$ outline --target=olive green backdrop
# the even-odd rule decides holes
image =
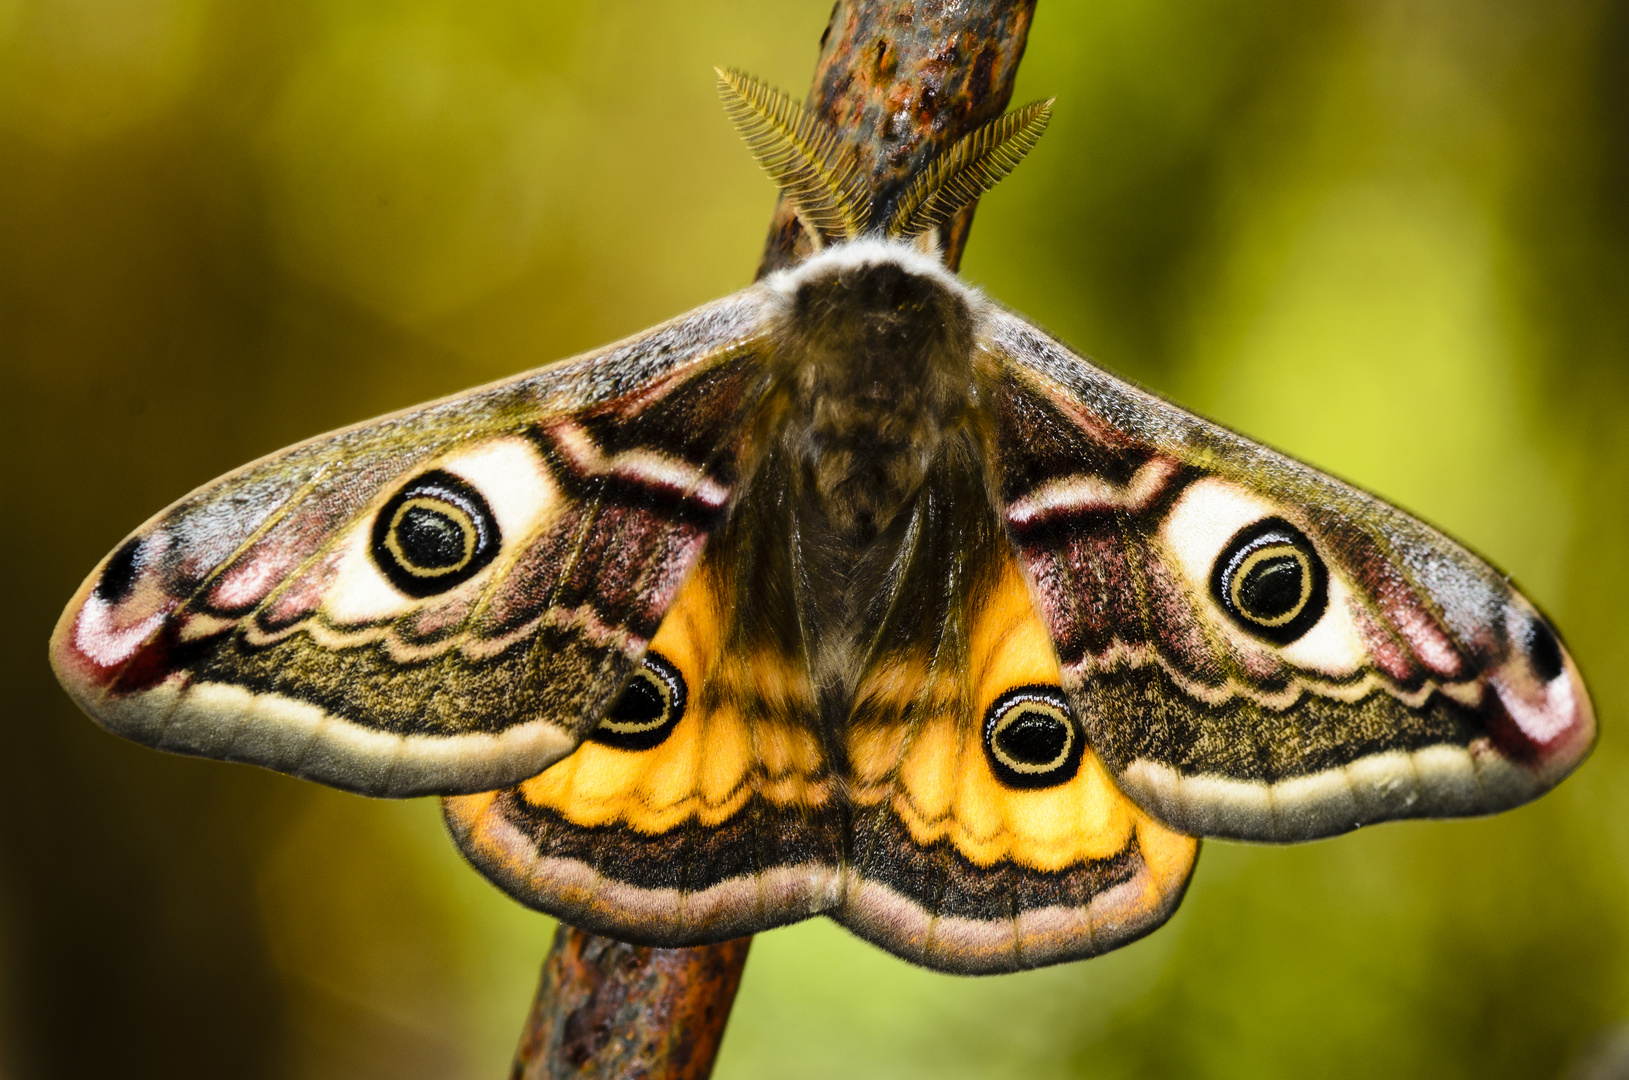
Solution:
[[[711,64],[737,64],[801,93],[813,68],[826,2],[450,0],[0,0],[0,365],[4,703],[0,731],[0,1076],[496,1078],[503,1075],[553,924],[510,903],[459,862],[429,801],[376,803],[242,767],[171,758],[119,742],[84,719],[55,687],[43,658],[52,620],[84,573],[131,527],[196,484],[298,438],[580,351],[665,318],[750,280],[774,198],[715,105]],[[1389,825],[1299,848],[1207,844],[1185,906],[1165,930],[1108,958],[1023,975],[969,981],[915,971],[819,920],[756,941],[718,1077],[1599,1076],[1629,1045],[1629,597],[1629,6],[1604,0],[1042,0],[1019,85],[1019,99],[1057,95],[1056,121],[1035,154],[981,206],[964,268],[971,279],[1112,367],[1235,427],[1378,491],[1447,528],[1509,570],[1554,617],[1591,682],[1605,734],[1593,758],[1551,797],[1493,820]]]

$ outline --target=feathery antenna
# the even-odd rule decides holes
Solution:
[[[865,229],[871,197],[853,154],[809,109],[757,79],[737,71],[715,68],[726,112],[746,142],[752,154],[790,200],[804,224],[822,244],[855,238]]]
[[[891,237],[912,238],[942,224],[965,205],[973,201],[1010,173],[1035,145],[1049,121],[1053,99],[1032,103],[986,124],[961,139],[910,184],[891,216],[885,232]]]

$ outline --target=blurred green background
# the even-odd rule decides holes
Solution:
[[[227,468],[310,434],[596,346],[747,283],[774,199],[715,104],[711,64],[736,64],[801,93],[828,13],[824,0],[562,3],[545,0],[0,0],[0,433],[6,466],[4,709],[0,746],[0,1076],[499,1078],[504,1073],[553,925],[505,900],[458,860],[429,801],[374,803],[252,769],[162,756],[102,734],[54,686],[43,657],[55,614],[97,559],[146,515]],[[1109,365],[1233,426],[1384,494],[1452,531],[1515,575],[1561,627],[1592,685],[1605,734],[1593,758],[1552,796],[1494,820],[1390,825],[1299,848],[1208,844],[1185,906],[1165,930],[1108,958],[1015,976],[967,981],[913,970],[819,920],[756,940],[718,1077],[1606,1076],[1629,1023],[1629,157],[1629,5],[1612,0],[1044,0],[1021,74],[1018,99],[1057,95],[1056,121],[1029,162],[982,205],[964,266],[968,277]]]

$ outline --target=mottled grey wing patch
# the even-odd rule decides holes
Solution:
[[[1138,390],[1090,364],[1015,316],[992,309],[981,328],[994,487],[1010,534],[1059,651],[1066,685],[1098,748],[1129,795],[1172,826],[1197,834],[1271,840],[1306,840],[1389,818],[1489,813],[1528,800],[1556,783],[1585,756],[1594,738],[1594,715],[1577,670],[1545,620],[1499,573],[1450,539],[1377,499]]]

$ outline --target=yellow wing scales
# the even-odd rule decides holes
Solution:
[[[981,717],[1001,693],[1023,685],[1057,685],[1060,675],[1050,639],[1036,614],[1016,565],[1009,562],[1002,583],[971,628],[973,707],[969,712],[946,711],[920,727],[900,756],[891,804],[918,843],[927,846],[948,838],[969,861],[985,867],[1009,860],[1043,871],[1057,871],[1083,861],[1108,859],[1124,850],[1146,817],[1119,793],[1095,753],[1089,751],[1074,779],[1055,787],[1029,791],[1006,788],[984,765],[983,745],[967,719]],[[856,798],[866,784],[856,765]]]
[[[502,793],[447,799],[448,824],[472,861],[510,893],[582,926],[666,945],[716,940],[824,912],[868,939],[919,963],[961,973],[1012,970],[1101,952],[1155,927],[1175,909],[1198,844],[1157,824],[1121,794],[1066,707],[1051,720],[1070,726],[1065,770],[1014,785],[997,775],[989,723],[1004,701],[1062,701],[1058,660],[1029,588],[988,507],[946,498],[947,491],[976,489],[968,455],[956,452],[934,469],[919,504],[923,527],[903,530],[888,614],[861,642],[862,669],[844,695],[852,714],[830,728],[787,611],[777,618],[770,598],[796,596],[769,534],[786,478],[772,465],[680,593],[653,638],[643,666],[678,680],[649,701],[682,701],[682,712],[658,741],[629,746],[626,734],[600,734],[539,775]],[[618,704],[607,724],[658,729],[663,716]]]

